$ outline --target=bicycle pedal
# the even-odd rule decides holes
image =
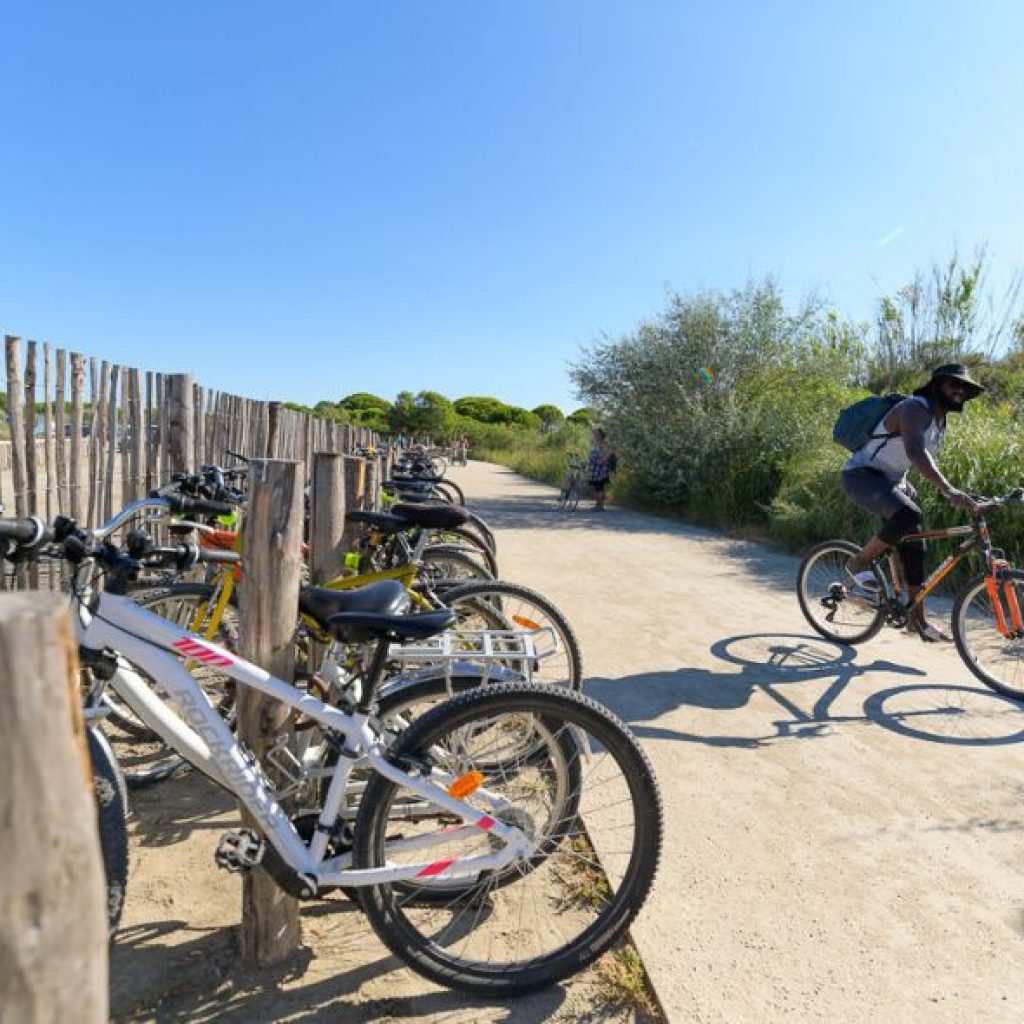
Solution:
[[[244,828],[226,832],[221,838],[214,855],[217,866],[228,871],[237,872],[250,870],[261,862],[265,851],[265,841],[252,829]]]

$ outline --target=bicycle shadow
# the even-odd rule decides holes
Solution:
[[[982,688],[930,682],[886,687],[866,694],[860,714],[839,713],[835,706],[852,682],[881,673],[921,678],[928,675],[924,670],[885,660],[858,661],[861,651],[804,634],[741,634],[717,641],[709,650],[719,661],[738,667],[739,671],[719,671],[701,668],[646,673],[614,679],[597,677],[585,681],[585,692],[611,707],[643,738],[676,740],[720,747],[755,749],[786,739],[813,739],[828,736],[837,725],[868,724],[882,727],[906,737],[936,743],[970,746],[994,746],[1024,741],[1024,709],[1018,703]],[[686,706],[716,711],[737,711],[747,706],[755,695],[767,696],[784,714],[771,722],[774,731],[756,736],[688,732],[657,724],[659,718]],[[811,684],[828,683],[807,705]]]
[[[156,922],[120,933],[111,952],[111,1016],[113,1020],[149,1019],[164,1022],[242,1023],[284,1019],[301,1024],[360,1024],[409,1018],[463,1022],[518,1022],[536,1024],[549,1019],[565,1002],[566,990],[559,985],[514,1001],[482,999],[438,988],[413,974],[384,948],[355,906],[345,900],[331,899],[302,905],[303,938],[308,944],[286,963],[259,969],[246,968],[238,960],[238,928],[222,927],[191,935],[196,930],[177,920]]]

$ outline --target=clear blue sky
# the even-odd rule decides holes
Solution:
[[[811,288],[826,293],[848,316],[867,317],[877,296],[953,250],[988,242],[997,282],[1024,265],[1024,59],[1024,3],[1006,2],[719,3],[576,0],[490,4],[477,2],[276,3],[207,1],[53,3],[5,1],[0,8],[4,61],[0,105],[0,329],[147,368],[192,371],[208,386],[308,402],[366,389],[392,398],[401,389],[494,395],[514,404],[576,406],[565,365],[602,331],[616,336],[663,308],[666,289],[728,288],[773,272],[794,302]]]

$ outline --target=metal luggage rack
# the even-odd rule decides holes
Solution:
[[[486,629],[480,630],[453,629],[443,632],[422,642],[391,645],[388,659],[410,665],[421,663],[454,665],[461,662],[487,663],[492,662],[507,664],[511,662],[521,664],[524,677],[530,679],[537,663],[557,652],[558,642],[554,629],[548,625],[531,631]]]

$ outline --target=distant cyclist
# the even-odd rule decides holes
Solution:
[[[915,500],[918,495],[906,477],[911,466],[927,479],[952,506],[975,511],[978,506],[971,496],[953,486],[939,470],[934,457],[943,443],[949,413],[960,413],[965,403],[985,391],[963,364],[953,363],[936,367],[928,383],[915,390],[913,395],[895,405],[875,428],[871,439],[848,459],[842,471],[842,488],[853,502],[884,520],[880,530],[847,565],[852,584],[859,593],[876,596],[879,585],[869,566],[891,546],[898,545],[911,602],[917,596],[925,579],[925,543],[921,540],[902,542],[903,537],[923,530],[922,512]],[[952,637],[926,620],[923,603],[911,611],[907,627],[926,642],[949,641]]]

